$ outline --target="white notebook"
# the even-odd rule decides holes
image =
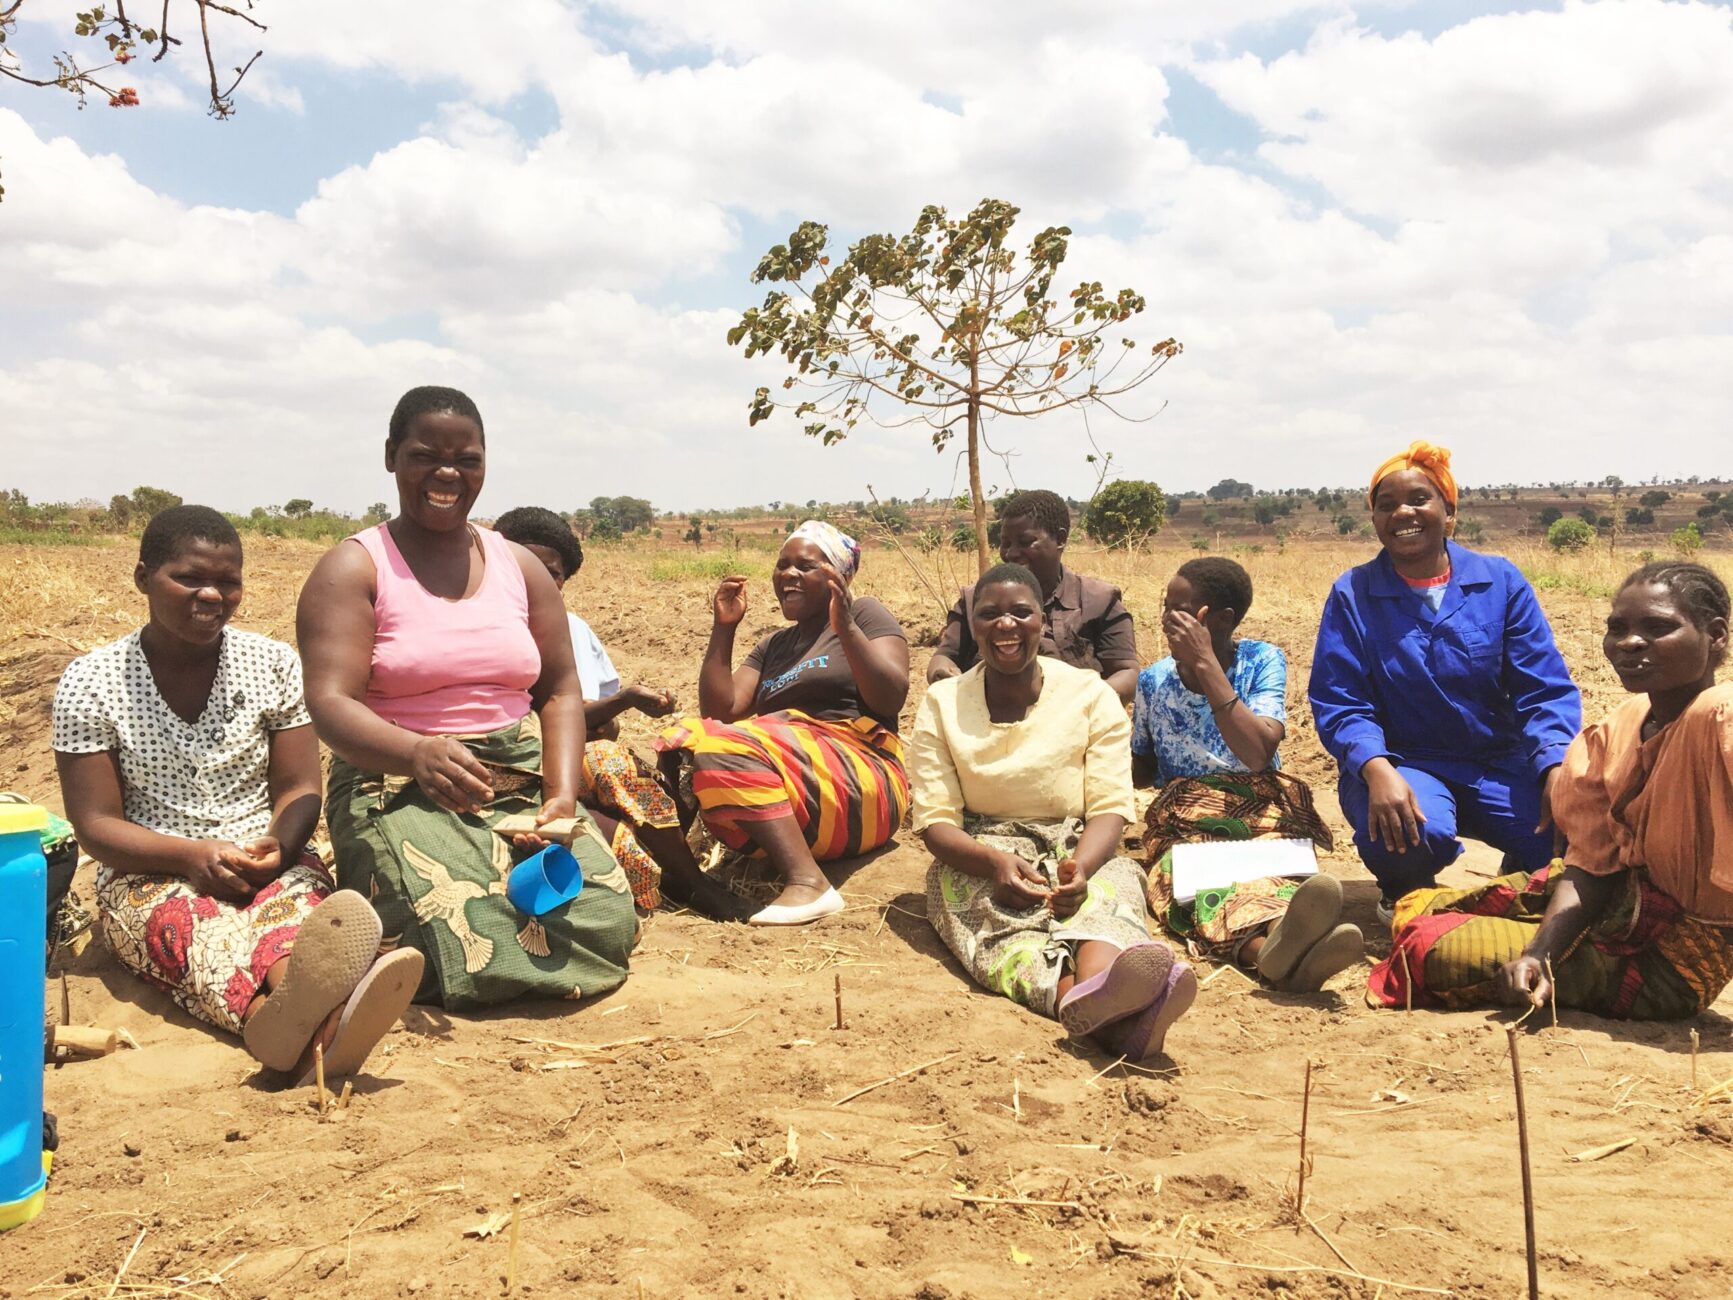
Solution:
[[[1172,850],[1173,889],[1176,902],[1189,905],[1202,891],[1264,877],[1302,877],[1316,874],[1318,870],[1314,845],[1309,839],[1291,838],[1180,844]]]

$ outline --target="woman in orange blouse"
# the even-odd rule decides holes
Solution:
[[[1475,890],[1422,890],[1402,900],[1392,955],[1371,973],[1368,1000],[1385,1006],[1403,1006],[1411,977],[1414,1003],[1458,1007],[1499,1001],[1575,1008],[1614,1018],[1683,1019],[1711,1005],[1733,977],[1733,683],[1715,685],[1715,674],[1727,652],[1730,610],[1728,589],[1714,573],[1698,564],[1658,561],[1632,572],[1615,596],[1602,648],[1632,699],[1575,738],[1563,763],[1554,797],[1554,817],[1569,846],[1564,857],[1533,876],[1509,875]]]

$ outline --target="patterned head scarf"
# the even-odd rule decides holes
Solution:
[[[862,552],[856,541],[827,522],[808,519],[792,532],[786,541],[805,540],[817,546],[828,562],[846,582],[858,571]]]
[[[1450,468],[1451,452],[1447,449],[1422,441],[1414,441],[1407,450],[1390,458],[1380,465],[1373,475],[1368,493],[1369,501],[1374,497],[1379,483],[1390,474],[1412,469],[1421,471],[1435,484],[1453,513],[1458,503],[1458,487]]]

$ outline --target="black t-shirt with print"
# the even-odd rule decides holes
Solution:
[[[838,721],[869,715],[894,733],[898,719],[872,713],[864,707],[850,666],[837,636],[826,620],[816,634],[794,625],[763,639],[748,655],[744,665],[757,669],[761,677],[752,712],[762,714],[796,709],[816,718]],[[870,641],[893,635],[906,640],[906,634],[894,616],[878,600],[862,596],[853,601],[855,622]]]

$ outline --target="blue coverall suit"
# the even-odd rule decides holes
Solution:
[[[1340,576],[1331,590],[1321,620],[1308,689],[1319,740],[1340,766],[1339,797],[1360,854],[1388,900],[1426,886],[1463,851],[1458,830],[1505,852],[1528,871],[1552,859],[1552,833],[1536,833],[1543,776],[1560,762],[1581,725],[1581,700],[1529,583],[1511,562],[1447,542],[1451,576],[1438,611],[1399,575],[1386,552]],[[1425,817],[1420,844],[1394,853],[1368,833],[1368,787],[1360,773],[1367,760],[1387,756],[1414,791]]]

